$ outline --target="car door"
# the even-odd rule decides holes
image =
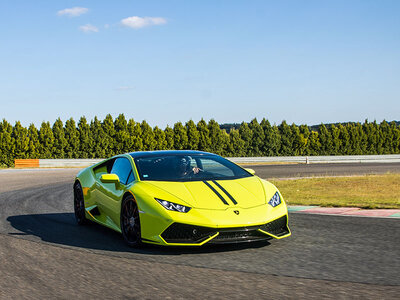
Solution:
[[[132,167],[131,163],[129,159],[124,157],[118,157],[115,161],[111,170],[109,174],[114,174],[118,175],[120,182],[118,183],[102,183],[99,188],[99,194],[98,201],[100,206],[104,212],[107,216],[106,223],[111,226],[116,225],[119,227],[119,218],[120,212],[121,202],[123,195],[127,188],[134,180],[134,176]],[[110,220],[113,224],[110,224]]]

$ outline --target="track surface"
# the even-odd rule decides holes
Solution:
[[[398,219],[386,219],[290,214],[290,224],[293,234],[290,238],[269,243],[235,246],[209,247],[192,249],[147,247],[137,250],[126,247],[119,234],[94,224],[84,227],[76,226],[72,210],[72,185],[74,176],[78,170],[51,170],[47,171],[0,171],[0,298],[103,298],[205,298],[316,298],[367,298],[398,299],[400,292],[399,274],[400,266],[400,223]],[[272,169],[283,166],[254,166],[254,170],[263,177],[283,177],[281,173],[270,176],[262,176],[262,172],[273,174]],[[285,175],[291,178],[298,169],[290,169]],[[290,165],[295,168],[300,165]]]

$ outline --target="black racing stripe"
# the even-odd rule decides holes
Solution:
[[[212,186],[207,182],[205,181],[203,181],[216,195],[220,198],[225,205],[229,205],[219,192]]]
[[[230,193],[217,182],[214,180],[211,181],[220,188],[230,199],[236,206],[237,202]]]

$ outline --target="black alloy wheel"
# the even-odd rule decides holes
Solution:
[[[124,240],[130,247],[138,247],[141,243],[141,233],[139,213],[139,209],[135,200],[132,195],[128,195],[123,201],[121,207],[121,229]]]
[[[87,220],[85,216],[85,211],[84,198],[82,189],[81,185],[78,181],[74,186],[74,211],[76,220],[79,225],[83,225],[87,223]]]

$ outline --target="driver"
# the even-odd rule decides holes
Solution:
[[[178,158],[178,175],[183,178],[184,177],[186,177],[192,174],[197,174],[201,171],[203,171],[200,168],[196,167],[190,167],[191,159],[189,156],[185,156],[183,157]]]

